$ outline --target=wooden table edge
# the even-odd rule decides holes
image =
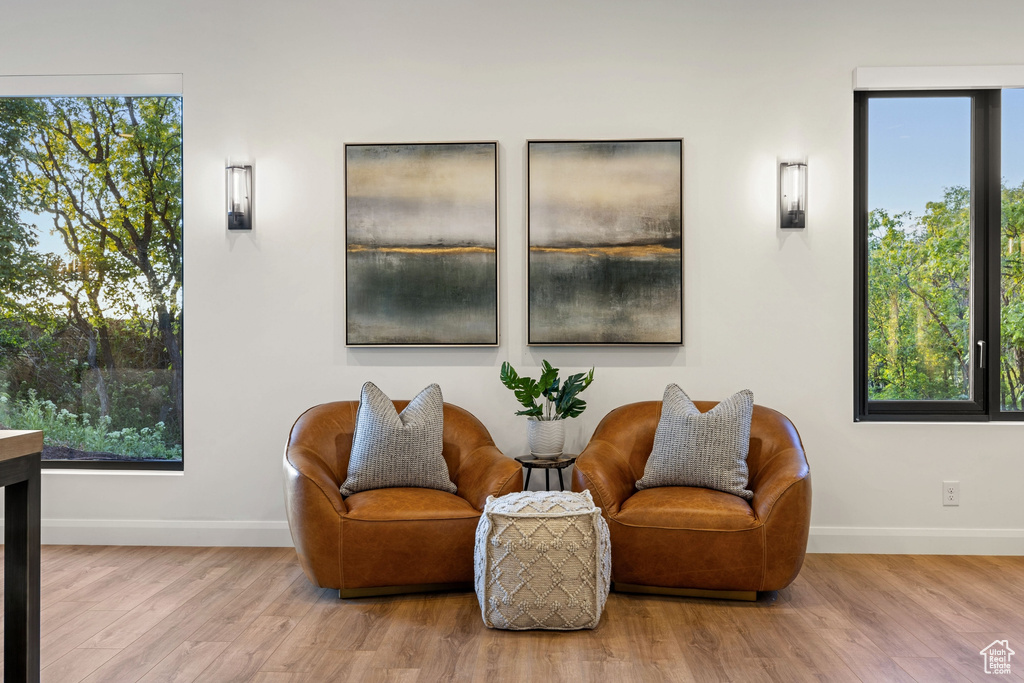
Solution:
[[[43,448],[43,432],[39,430],[0,430],[0,461],[8,460],[41,452]]]

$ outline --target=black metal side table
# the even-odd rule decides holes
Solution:
[[[562,470],[573,464],[578,456],[574,455],[563,454],[555,458],[540,458],[531,454],[516,457],[515,460],[521,464],[526,470],[526,476],[524,484],[524,491],[528,489],[531,474],[533,469],[543,469],[545,473],[545,490],[550,492],[550,487],[549,474],[551,469],[556,469],[558,473],[559,486],[559,490],[564,490],[564,484],[562,476]]]

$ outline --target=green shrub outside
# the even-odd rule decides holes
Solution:
[[[43,430],[47,445],[65,447],[81,451],[114,453],[126,458],[178,460],[182,457],[181,445],[170,445],[166,443],[168,436],[163,422],[158,422],[152,427],[111,429],[112,419],[108,416],[101,417],[94,422],[88,412],[78,415],[59,407],[51,401],[38,398],[35,390],[29,390],[27,399],[13,400],[7,392],[0,392],[0,425],[16,425],[18,429]]]

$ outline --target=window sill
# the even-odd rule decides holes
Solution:
[[[125,469],[87,469],[83,468],[77,469],[63,469],[52,468],[40,470],[44,476],[53,474],[64,475],[107,475],[122,476],[126,475],[133,476],[172,476],[177,477],[184,476],[184,470],[157,470]]]

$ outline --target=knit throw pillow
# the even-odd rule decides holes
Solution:
[[[343,496],[373,489],[399,487],[414,487],[439,489],[453,494],[458,488],[451,482],[443,455],[443,398],[438,384],[432,384],[419,393],[399,415],[391,400],[371,382],[366,382],[362,387],[346,480],[340,489]]]
[[[753,492],[747,489],[748,479],[747,459],[753,408],[753,394],[748,390],[740,391],[717,405],[706,413],[701,413],[684,391],[674,384],[667,386],[664,394],[661,417],[656,431],[652,453],[646,464],[643,477],[636,483],[637,489],[665,486],[688,486],[714,489],[740,496],[748,500],[753,499]]]

